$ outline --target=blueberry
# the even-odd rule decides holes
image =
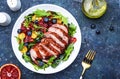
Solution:
[[[33,35],[32,34],[32,31],[28,31],[27,34],[29,36]]]
[[[110,31],[114,31],[114,27],[112,26],[110,26],[109,29]]]
[[[38,20],[35,20],[34,23],[37,24],[38,24]]]
[[[48,17],[44,17],[44,19],[43,19],[45,23],[49,22],[49,18]]]
[[[39,61],[39,66],[43,66],[44,64],[44,62],[43,61]]]
[[[30,44],[27,42],[25,42],[24,45],[27,46]]]
[[[102,33],[98,30],[96,30],[96,34],[100,35],[98,34]]]
[[[30,56],[30,52],[27,52],[26,55],[29,56]]]
[[[19,34],[23,31],[20,29],[18,29],[17,32]]]
[[[56,24],[57,22],[57,18],[56,20],[55,18],[51,20],[53,24]]]
[[[96,25],[95,24],[91,24],[91,29],[95,29],[96,27]]]

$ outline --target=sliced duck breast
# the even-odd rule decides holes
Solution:
[[[61,54],[61,52],[60,48],[59,48],[53,44],[51,43],[50,42],[50,46],[54,48],[56,50]]]
[[[53,32],[60,36],[68,45],[68,36],[65,35],[63,31],[62,31],[58,28],[54,27],[50,27],[48,30],[49,32]]]
[[[52,48],[54,48],[59,51],[61,52],[65,49],[62,47],[57,43],[56,44],[56,40],[55,42],[52,38],[44,38],[46,39],[42,39],[41,42],[49,42],[51,46],[55,46]]]
[[[60,41],[57,37],[49,32],[48,32],[44,34],[46,36],[44,37],[51,38],[62,47],[66,48],[65,47],[65,44]]]
[[[43,57],[43,59],[46,59],[54,55],[50,53],[48,53],[50,52],[46,50],[41,44],[40,42],[38,49],[39,47],[39,51],[40,53]]]
[[[43,44],[49,47],[51,48],[49,49],[52,49],[60,53],[61,53],[60,45],[59,48],[51,38],[43,38],[41,42]]]
[[[61,53],[65,53],[63,52],[68,44],[69,38],[68,32],[68,28],[66,26],[58,24],[55,24],[51,26],[48,30],[48,32],[44,33],[44,37],[45,36],[41,41],[41,42],[37,44],[33,47],[32,47],[30,51],[30,55],[33,61],[37,64],[38,64],[37,59],[41,59],[42,61],[47,62],[49,58],[53,56],[57,58]]]
[[[31,49],[30,52],[32,60],[35,61],[36,58],[38,57],[35,50],[33,49]]]
[[[38,64],[39,63],[35,60],[38,58],[42,59],[42,57],[39,52],[37,48],[35,47],[30,50],[30,54],[31,58],[34,63]]]
[[[52,24],[52,27],[56,27],[63,30],[64,32],[68,33],[68,28],[66,26],[58,24],[54,24],[53,26]]]
[[[43,45],[43,48],[49,52],[51,54],[56,57],[57,57],[58,54],[51,50],[46,46],[44,44],[40,44],[42,47]]]

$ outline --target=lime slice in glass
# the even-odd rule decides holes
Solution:
[[[90,18],[99,18],[105,13],[107,8],[107,4],[105,0],[83,0],[82,5],[82,10],[85,15]]]

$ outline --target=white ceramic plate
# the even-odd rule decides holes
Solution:
[[[43,74],[50,74],[58,72],[66,68],[74,61],[78,54],[80,49],[81,43],[81,33],[80,28],[77,22],[74,17],[73,17],[71,13],[68,12],[68,11],[61,7],[56,5],[50,4],[40,4],[42,5],[37,5],[28,9],[23,13],[21,15],[17,20],[13,28],[12,33],[11,42],[12,40],[12,46],[15,54],[18,60],[27,68],[32,71]],[[23,23],[24,17],[25,16],[29,14],[36,10],[36,9],[47,10],[56,11],[54,12],[59,12],[65,16],[68,17],[69,23],[71,23],[71,22],[77,26],[77,31],[75,35],[73,36],[77,38],[77,41],[74,45],[74,49],[70,56],[68,60],[59,64],[56,68],[49,67],[44,70],[41,70],[41,69],[37,71],[36,71],[32,65],[30,63],[26,63],[23,59],[22,57],[22,53],[18,50],[18,44],[15,37],[15,36],[19,35],[17,33],[17,29],[19,29],[21,25],[22,21]]]

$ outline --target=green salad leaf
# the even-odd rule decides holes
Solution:
[[[18,43],[22,40],[16,36],[15,37]]]
[[[56,13],[53,18],[61,19],[64,24],[67,25],[68,23],[68,18],[62,15],[61,13],[57,12]]]
[[[29,23],[30,24],[32,20],[32,16],[34,15],[30,14],[24,17],[25,19],[24,23],[22,24],[26,27],[29,27]]]
[[[16,36],[15,37],[16,39],[19,44],[18,50],[19,48],[20,52],[23,48],[24,46],[24,44],[23,40],[22,40]]]
[[[50,13],[45,11],[45,10],[36,9],[38,10],[34,11],[34,13],[37,17],[50,16]]]
[[[35,45],[35,43],[33,42],[28,44],[28,49],[29,49]]]
[[[43,38],[44,34],[44,33],[39,31],[38,33],[37,31],[38,38]]]
[[[45,70],[45,68],[49,67],[49,65],[45,63],[41,68],[39,65],[40,68]]]
[[[47,63],[49,65],[53,64],[52,63],[55,59],[54,55],[53,57],[50,58]]]
[[[76,32],[76,26],[72,23],[71,23],[68,28],[68,32],[70,36],[73,36]]]
[[[32,26],[36,29],[38,29],[43,28],[35,24]]]
[[[49,67],[49,65],[45,63],[44,64],[43,66],[40,66],[33,63],[30,63],[33,65],[34,69],[38,71],[40,69],[44,69],[45,71],[45,68]],[[38,62],[39,62],[39,61],[38,60]]]
[[[27,62],[32,62],[31,58],[30,57],[25,54],[27,53],[23,53],[23,55],[22,56],[26,63]]]
[[[22,39],[21,41],[18,48],[20,51],[23,49],[24,45],[24,43]]]
[[[74,48],[73,44],[70,44],[65,51],[65,55],[63,59],[63,61],[66,61],[69,57]]]
[[[40,66],[39,66],[35,64],[31,63],[33,65],[34,69],[38,71],[40,68],[41,70]]]
[[[59,64],[61,61],[60,59],[57,59],[50,65],[54,68],[56,68]]]

